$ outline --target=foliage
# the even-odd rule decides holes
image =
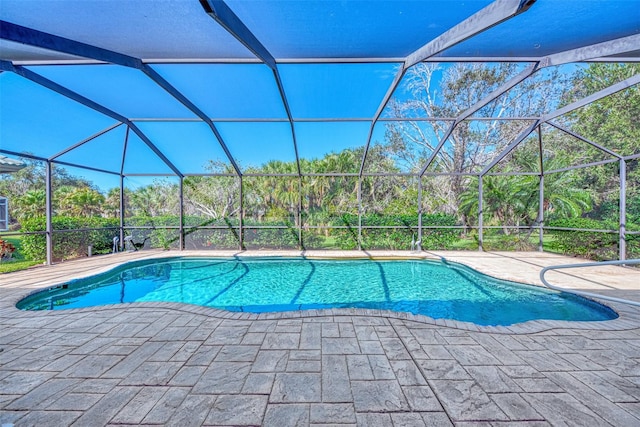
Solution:
[[[484,230],[483,237],[483,250],[488,251],[529,251],[537,249],[537,245],[531,241],[531,232],[534,230],[531,228],[524,233],[512,232],[504,235],[503,230],[489,229]],[[473,237],[477,239],[477,235]]]
[[[9,215],[12,220],[20,222],[24,219],[28,219],[45,214],[45,181],[46,173],[45,162],[24,158],[19,159],[25,163],[26,167],[14,173],[8,174],[0,174],[0,194],[9,198],[12,202],[9,206]],[[90,182],[85,179],[71,175],[67,170],[62,167],[53,166],[51,172],[54,189],[86,188],[96,191]]]
[[[506,237],[511,234],[510,226],[518,226],[523,225],[531,227],[541,222],[538,216],[539,196],[539,177],[530,175],[518,175],[514,176],[484,176],[483,181],[483,208],[485,225],[503,227],[503,233]],[[545,221],[561,218],[570,218],[579,217],[590,210],[592,203],[592,196],[589,191],[576,187],[574,183],[575,175],[567,171],[567,173],[553,173],[544,176],[543,207],[543,213]],[[477,220],[478,207],[477,178],[474,178],[469,189],[461,194],[459,203],[461,212],[465,214],[467,218]],[[551,158],[547,164],[554,165],[555,161]]]
[[[0,239],[0,262],[4,259],[8,259],[12,257],[13,254],[16,250],[15,246],[11,243],[7,241]]]
[[[92,246],[94,254],[108,253],[112,250],[113,238],[119,233],[113,228],[119,226],[118,220],[98,217],[79,217],[57,216],[52,218],[52,225],[54,230],[75,230],[53,232],[53,256],[54,260],[72,259],[86,255],[88,246]],[[22,250],[26,258],[32,260],[46,259],[46,238],[44,234],[27,234],[22,237]],[[37,217],[22,222],[23,231],[27,232],[44,231],[46,227],[46,219],[42,217]],[[96,230],[83,231],[84,228],[96,228]]]
[[[639,153],[640,129],[640,86],[634,85],[622,91],[599,100],[575,111],[567,119],[567,125],[584,137],[621,155],[625,156]],[[614,64],[594,63],[576,74],[574,88],[571,94],[571,100],[579,99],[586,95],[593,93],[632,76],[640,73],[640,64]],[[594,192],[600,196],[599,205],[606,205],[619,198],[618,164],[616,163],[607,168],[585,168],[579,172],[580,181],[578,185],[588,185],[594,188]],[[638,160],[627,161],[627,182],[628,194],[637,194],[640,189],[640,169]],[[591,153],[592,158],[599,149],[584,144],[580,151],[575,149],[574,156],[580,152]],[[635,204],[627,203],[628,208],[631,212]]]
[[[184,208],[187,215],[193,215],[202,216],[213,219],[219,219],[237,215],[239,211],[239,189],[240,181],[237,177],[231,176],[192,176],[185,178],[184,182],[185,204]],[[215,173],[224,172],[222,166],[210,161],[208,168],[210,172]]]
[[[600,219],[611,222],[617,222],[619,219],[620,209],[619,202],[619,198],[612,198],[603,202],[587,215],[589,218]],[[635,224],[640,225],[640,195],[635,195],[627,199],[626,214],[627,224]]]
[[[425,189],[445,212],[458,215],[458,198],[468,185],[468,178],[461,174],[480,171],[529,124],[521,121],[476,121],[468,120],[458,123],[451,133],[450,123],[442,121],[404,121],[388,123],[385,147],[391,157],[398,159],[408,171],[417,172],[424,168],[440,142],[445,143],[430,165],[431,171],[455,174],[444,179],[429,181]],[[455,117],[484,98],[519,72],[520,68],[514,64],[455,64],[447,65],[422,63],[409,69],[405,78],[408,99],[399,98],[391,100],[389,107],[391,116],[405,118],[438,117]],[[552,109],[558,104],[561,94],[560,85],[551,84],[552,80],[557,82],[563,77],[555,73],[538,73],[482,109],[480,115],[485,117],[520,116],[536,116]],[[436,206],[427,206],[430,210]]]
[[[249,221],[244,224],[244,243],[246,248],[251,249],[295,249],[299,248],[299,235],[298,230],[293,224],[282,221],[262,223],[258,223],[253,221]],[[284,228],[250,228],[259,224],[261,226],[267,225],[273,227],[275,226]],[[306,244],[314,244],[314,236],[307,236]]]
[[[63,187],[56,190],[54,194],[54,199],[58,199],[56,212],[60,215],[79,216],[96,216],[101,214],[102,208],[105,201],[105,197],[101,193],[94,189],[87,187],[79,187],[75,188],[67,187]]]
[[[417,214],[411,215],[391,215],[370,214],[362,216],[362,249],[386,249],[409,250],[413,242],[417,241],[418,218]],[[357,249],[358,235],[358,215],[347,214],[334,221],[332,225],[347,227],[332,230],[332,234],[336,239],[337,246],[342,249]],[[437,229],[423,228],[421,247],[427,249],[450,249],[460,236],[460,230],[447,228]],[[455,216],[443,214],[422,214],[422,221],[423,227],[453,226],[457,225]],[[368,227],[394,227],[392,228],[366,228]]]
[[[583,257],[598,260],[609,260],[618,258],[618,234],[592,231],[556,230],[547,231],[554,236],[554,240],[549,244],[549,250],[569,255]],[[550,227],[556,227],[577,229],[578,228],[596,230],[616,230],[617,226],[607,222],[586,218],[571,218],[551,221],[546,225]]]
[[[522,64],[444,64],[422,63],[408,69],[404,81],[384,112],[385,140],[371,142],[365,158],[363,147],[346,149],[312,159],[300,158],[301,178],[296,162],[269,161],[259,166],[243,167],[244,176],[240,179],[229,164],[210,160],[204,168],[213,176],[189,176],[183,180],[184,200],[185,246],[189,249],[215,248],[236,249],[240,247],[240,217],[244,225],[244,241],[247,248],[298,248],[301,229],[304,247],[338,247],[350,250],[358,245],[358,212],[362,212],[362,248],[408,249],[417,237],[417,210],[445,214],[423,214],[424,226],[465,225],[465,246],[474,242],[466,231],[478,223],[478,173],[512,142],[531,122],[520,120],[463,120],[449,133],[450,123],[416,119],[432,117],[456,117],[522,71]],[[490,172],[525,173],[517,176],[483,176],[483,221],[486,226],[485,249],[528,249],[535,226],[539,224],[539,175],[544,169],[544,223],[614,229],[618,221],[619,177],[616,163],[556,173],[548,172],[612,157],[604,152],[546,124],[539,143],[534,133],[493,167]],[[640,72],[638,64],[590,64],[581,67],[550,67],[519,84],[478,111],[481,117],[539,116]],[[555,119],[576,133],[624,155],[640,153],[640,87],[634,86]],[[123,196],[127,230],[135,242],[149,248],[178,248],[179,181],[166,179],[139,188],[125,188]],[[120,213],[120,189],[114,188],[103,194],[88,181],[71,175],[57,165],[52,169],[54,229],[117,226]],[[0,193],[9,197],[13,229],[22,224],[24,231],[44,230],[45,198],[45,163],[26,159],[27,167],[14,174],[0,176]],[[615,252],[616,234],[553,231],[555,250],[592,257],[607,257]],[[82,256],[91,243],[95,253],[110,251],[115,230],[57,232],[53,235],[56,259]],[[627,223],[630,230],[640,223],[640,171],[637,160],[627,162]],[[422,246],[429,249],[458,247],[459,230],[424,228]],[[44,258],[44,235],[25,236],[25,253],[37,259]],[[420,173],[430,158],[429,172],[442,172],[448,175],[413,177],[401,176],[404,172]],[[629,249],[634,254],[640,238],[629,235]],[[443,143],[441,153],[430,159],[438,143]],[[567,78],[574,79],[573,89],[565,91]],[[421,185],[422,205],[418,207],[418,181]],[[528,227],[525,233],[512,231],[520,226]],[[363,175],[358,174],[364,156]]]
[[[239,235],[239,221],[230,219],[212,220],[195,216],[184,216],[185,230],[185,249],[238,249],[240,240]],[[248,219],[243,221],[244,239],[245,246],[249,248],[291,249],[299,247],[299,241],[298,230],[293,223],[284,221],[259,221]],[[136,243],[148,238],[150,247],[161,248],[177,248],[179,241],[179,217],[169,215],[160,217],[136,217],[128,218],[126,224],[131,227],[152,227],[148,228],[131,229],[131,233]],[[308,235],[305,240],[310,245],[318,245],[320,236]],[[169,230],[163,227],[174,227]]]
[[[25,236],[16,235],[1,239],[15,247],[15,251],[12,253],[12,257],[1,262],[0,265],[0,273],[5,273],[22,270],[35,265],[42,263],[42,260],[25,260],[22,251],[22,238]]]
[[[640,88],[636,85],[616,94],[603,98],[576,111],[572,114],[572,118],[575,123],[575,129],[582,135],[622,155],[628,155],[637,152],[637,142],[640,138],[640,124],[637,119],[640,115]],[[579,99],[587,95],[603,89],[611,85],[640,73],[640,64],[616,64],[594,63],[587,68],[576,74],[572,99]]]

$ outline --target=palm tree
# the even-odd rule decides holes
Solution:
[[[103,205],[103,211],[106,216],[110,217],[117,218],[120,210],[120,189],[116,187],[109,189]],[[127,191],[125,189],[125,194]]]
[[[26,192],[21,196],[15,199],[14,203],[15,207],[16,218],[20,222],[40,216],[44,216],[46,212],[46,195],[45,190],[31,190]]]
[[[104,196],[97,191],[86,187],[82,188],[76,188],[67,196],[66,201],[68,205],[68,211],[71,215],[78,216],[93,216],[100,215],[105,200]]]
[[[542,220],[538,215],[539,193],[539,178],[529,175],[517,175],[512,177],[498,176],[484,176],[483,181],[483,201],[484,213],[489,217],[487,223],[503,226],[504,234],[509,234],[508,225],[529,224],[532,231],[534,225]],[[576,187],[576,175],[571,172],[544,174],[543,205],[544,219],[579,217],[591,209],[593,201],[592,195],[587,189]],[[471,218],[477,217],[478,207],[477,178],[459,197],[460,211]],[[544,162],[545,168],[549,170],[559,169],[566,165],[563,159],[556,156],[547,158]]]

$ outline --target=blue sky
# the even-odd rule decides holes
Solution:
[[[231,153],[242,167],[258,166],[268,160],[294,161],[295,157],[290,127],[271,69],[261,64],[164,64],[152,66],[209,117],[221,119],[246,119],[255,121],[247,123],[220,121],[215,123]],[[145,134],[183,173],[202,173],[207,160],[229,161],[207,125],[201,122],[161,122],[162,119],[196,119],[195,115],[139,71],[113,65],[34,66],[30,69],[130,119],[159,119],[135,122]],[[12,73],[1,73],[0,78],[0,148],[49,157],[114,125],[117,121]],[[298,119],[371,118],[392,81],[399,64],[381,64],[301,65],[283,64],[279,67],[285,91],[293,116]],[[319,158],[330,152],[365,145],[370,122],[297,122],[295,128],[300,158]],[[119,172],[125,127],[119,126],[58,159]],[[132,132],[129,138],[124,173],[169,173],[169,169]],[[113,178],[75,168],[74,174],[86,176],[102,188],[113,186]],[[377,125],[374,139],[383,137],[383,127]],[[264,119],[280,119],[280,122],[265,122]]]
[[[152,67],[213,120],[224,142],[241,169],[260,166],[270,160],[296,161],[292,133],[272,71],[263,64],[165,64]],[[282,81],[294,120],[298,154],[301,159],[320,158],[329,153],[363,146],[367,141],[371,119],[392,82],[399,65],[394,63],[378,64],[279,64]],[[112,65],[66,65],[62,66],[33,66],[28,68],[47,78],[74,91],[135,122],[144,135],[184,174],[204,173],[209,160],[230,165],[228,158],[209,126],[139,71]],[[26,152],[48,158],[77,143],[114,127],[80,147],[60,156],[58,160],[116,172],[120,171],[126,128],[117,121],[15,74],[6,72],[0,75],[0,149],[18,152]],[[124,174],[172,174],[171,170],[135,133],[129,132]],[[76,168],[73,173],[90,180],[104,190],[118,185],[118,177]],[[386,124],[379,121],[374,129],[372,143],[383,142]],[[446,64],[439,64],[442,68],[433,74],[432,89],[434,96]],[[408,95],[401,84],[393,96],[405,100]],[[152,179],[132,178],[128,182],[150,183]],[[562,65],[566,72],[575,72],[575,64]],[[359,165],[354,165],[353,172],[359,171]],[[346,120],[330,122],[326,119]]]

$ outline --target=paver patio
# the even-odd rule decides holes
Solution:
[[[15,301],[35,289],[80,275],[104,270],[110,264],[139,257],[162,256],[167,253],[132,253],[82,260],[0,276],[0,423],[19,426],[187,425],[263,425],[267,426],[322,425],[419,426],[543,426],[547,425],[640,426],[640,311],[630,306],[613,305],[622,316],[614,321],[588,323],[531,322],[513,327],[483,327],[398,313],[351,309],[261,314],[234,313],[180,304],[150,303],[45,312],[25,312],[15,309]],[[567,259],[546,254],[536,259],[526,254],[509,254],[512,263],[522,263],[515,271],[535,282],[536,263],[564,263]],[[506,254],[444,254],[451,258],[473,258],[496,276],[506,275]],[[635,283],[639,290],[638,272],[611,266],[619,275],[618,286]],[[556,281],[568,280],[574,277],[557,273]],[[628,285],[624,295],[635,293]]]

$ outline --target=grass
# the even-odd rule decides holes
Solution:
[[[42,264],[43,260],[26,260],[21,251],[22,236],[12,236],[1,239],[13,244],[16,248],[16,251],[12,254],[12,258],[4,260],[0,263],[0,274],[23,270],[35,265]]]
[[[42,264],[42,261],[28,261],[8,260],[0,262],[0,274],[23,270],[32,266]]]

